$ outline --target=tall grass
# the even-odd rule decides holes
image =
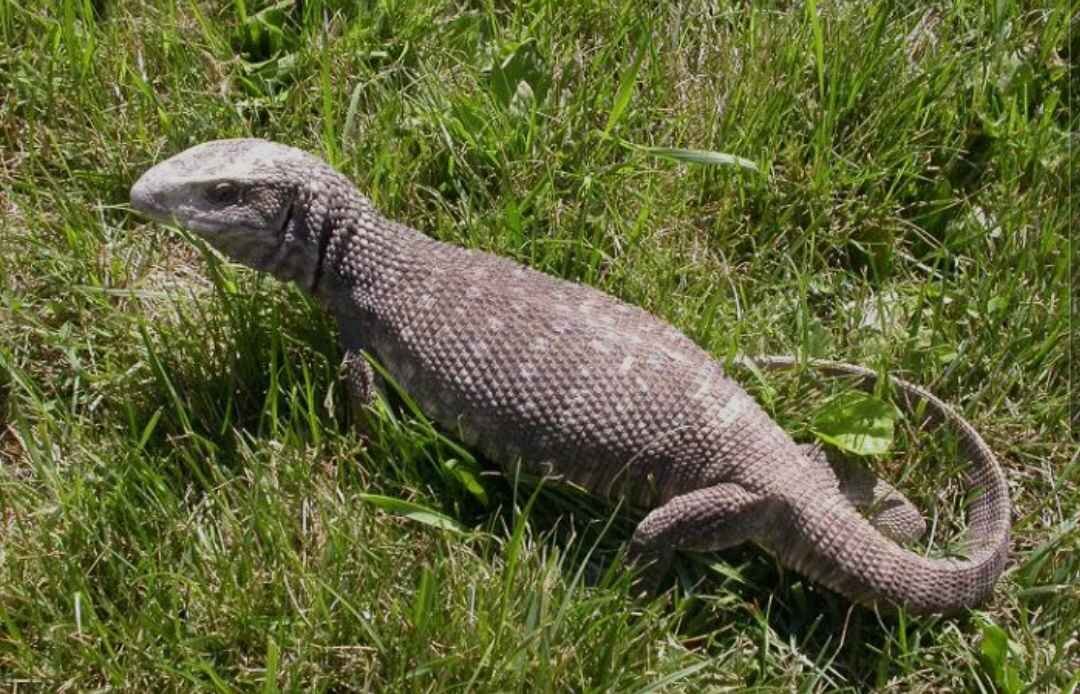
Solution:
[[[1060,3],[728,2],[441,2],[0,0],[0,685],[10,689],[511,690],[756,690],[1073,691],[1078,683],[1080,461],[1070,387],[1070,267],[1077,84],[1075,7]],[[779,566],[755,547],[680,560],[674,589],[654,602],[632,598],[621,553],[637,515],[574,492],[495,472],[398,400],[376,412],[366,441],[351,430],[337,378],[335,326],[303,293],[222,262],[189,239],[129,213],[127,188],[151,163],[201,140],[251,134],[317,151],[348,174],[388,215],[450,242],[497,252],[559,276],[597,286],[668,319],[716,355],[794,352],[866,363],[925,384],[968,416],[1000,455],[1014,496],[1014,557],[991,603],[958,619],[916,619],[861,610]],[[961,502],[954,441],[899,432],[894,454],[868,461],[926,509],[933,528],[954,525]],[[788,430],[804,441],[832,391],[824,384],[736,373]]]

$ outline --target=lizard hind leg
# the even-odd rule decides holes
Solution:
[[[630,563],[643,568],[634,587],[640,592],[652,594],[668,571],[676,550],[715,551],[731,547],[759,537],[772,519],[771,505],[764,497],[750,492],[735,483],[722,483],[674,497],[651,511],[636,527],[629,548]]]
[[[920,511],[903,493],[856,461],[844,460],[828,461],[824,449],[816,444],[804,444],[799,447],[807,457],[814,461],[829,465],[836,475],[841,493],[862,512],[877,530],[899,544],[913,543],[925,534],[926,524]]]

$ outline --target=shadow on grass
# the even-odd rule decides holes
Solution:
[[[563,579],[569,584],[580,577],[585,588],[626,590],[627,608],[644,607],[654,600],[662,601],[664,610],[678,613],[674,635],[685,648],[718,653],[746,647],[744,635],[750,631],[762,636],[757,648],[782,651],[761,653],[761,658],[799,659],[833,678],[858,686],[880,686],[904,671],[903,655],[909,644],[937,639],[933,626],[940,618],[920,618],[916,621],[898,613],[861,607],[794,572],[784,569],[763,549],[750,543],[717,553],[679,553],[656,598],[633,597],[622,580],[634,570],[625,564],[625,551],[637,523],[645,515],[558,483],[519,482],[516,491],[513,479],[501,475],[488,485],[494,510],[473,520],[508,541],[515,522],[514,507],[521,508],[534,492],[538,498],[530,509],[528,524],[548,553],[560,553],[568,559],[562,566]],[[949,618],[966,629],[967,616]]]

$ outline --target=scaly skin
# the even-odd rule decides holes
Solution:
[[[570,481],[604,497],[620,497],[649,512],[636,529],[629,549],[633,561],[651,565],[650,582],[664,570],[676,549],[711,551],[752,540],[773,552],[784,564],[864,605],[903,606],[914,613],[946,612],[977,605],[989,596],[1007,558],[1010,508],[1006,483],[995,458],[975,431],[938,399],[910,384],[894,382],[906,406],[925,400],[931,420],[957,427],[971,465],[968,545],[965,559],[928,559],[902,548],[883,533],[906,540],[921,533],[921,518],[901,494],[882,482],[837,475],[819,452],[796,445],[736,383],[725,376],[721,364],[677,330],[644,311],[591,288],[557,279],[497,256],[446,245],[380,216],[344,177],[313,156],[287,146],[246,138],[198,145],[150,169],[131,190],[132,207],[152,218],[185,226],[235,260],[306,288],[337,317],[346,351],[345,371],[351,393],[361,404],[373,398],[379,383],[362,353],[371,354],[438,424],[498,462]],[[824,361],[816,365],[829,373],[853,373],[872,383],[872,371]],[[856,507],[876,497],[889,507],[867,521]],[[765,368],[791,368],[794,360],[762,357]]]

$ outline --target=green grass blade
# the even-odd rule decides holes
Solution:
[[[469,533],[468,529],[449,516],[419,504],[391,497],[375,494],[360,494],[357,498],[392,514],[403,516],[411,520],[433,527],[463,535]]]
[[[650,155],[673,161],[712,166],[733,166],[757,173],[761,171],[756,163],[748,159],[731,154],[707,150],[631,145],[632,148]]]
[[[631,101],[641,64],[648,50],[648,44],[647,35],[643,33],[636,43],[634,60],[629,68],[623,72],[603,133],[608,136],[622,118]]]

